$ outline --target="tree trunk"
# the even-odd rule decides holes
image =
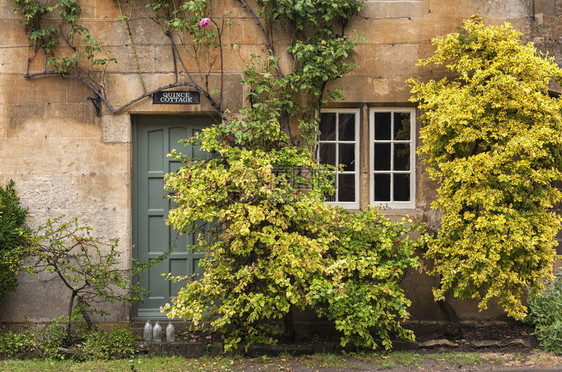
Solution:
[[[441,310],[445,313],[449,322],[453,325],[458,325],[459,323],[459,319],[457,314],[453,307],[448,303],[446,299],[442,299],[444,300],[436,301]],[[441,276],[439,276],[439,290],[442,287]]]
[[[93,328],[93,323],[91,319],[87,310],[87,305],[80,296],[79,298],[78,296],[78,300],[77,300],[80,311],[81,314],[87,325],[87,329],[90,330]]]
[[[71,329],[72,323],[71,319],[74,306],[74,300],[76,296],[77,292],[76,291],[72,291],[68,309],[68,315],[67,313],[68,319],[67,327],[66,331],[68,339],[70,340],[71,336]]]
[[[442,301],[437,301],[437,303],[442,311],[446,314],[448,321],[454,325],[458,325],[459,323],[458,314],[457,316],[456,312],[452,306],[445,300],[440,300]]]

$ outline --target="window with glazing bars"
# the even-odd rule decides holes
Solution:
[[[371,109],[370,122],[370,146],[371,162],[370,166],[371,174],[371,205],[383,205],[394,208],[415,208],[415,131],[415,112],[413,108],[402,108],[382,109]]]
[[[328,164],[336,166],[341,165],[341,168],[336,171],[334,176],[335,188],[335,194],[327,197],[327,202],[333,203],[348,208],[359,209],[359,109],[325,109],[320,112],[320,130],[318,152],[320,162],[324,164]]]

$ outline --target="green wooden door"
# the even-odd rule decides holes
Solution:
[[[161,273],[171,273],[175,275],[188,275],[198,271],[198,260],[205,254],[184,248],[188,245],[197,244],[196,236],[186,234],[180,235],[165,223],[171,203],[167,197],[170,190],[164,190],[164,177],[166,173],[177,171],[181,164],[165,156],[174,148],[190,157],[203,158],[209,155],[192,146],[185,147],[179,141],[191,136],[212,123],[212,119],[208,117],[140,115],[133,118],[133,257],[144,263],[150,258],[155,258],[172,248],[173,253],[154,267],[144,272],[141,278],[141,285],[150,292],[142,303],[136,304],[133,309],[134,316],[139,319],[153,319],[165,317],[160,312],[160,306],[164,305],[176,294],[182,284],[165,280]]]

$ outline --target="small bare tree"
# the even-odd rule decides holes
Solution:
[[[71,318],[74,312],[80,313],[87,324],[88,329],[93,328],[93,323],[89,314],[96,313],[103,315],[108,315],[105,311],[91,307],[93,303],[106,302],[116,303],[125,301],[134,302],[141,300],[146,291],[130,279],[136,275],[161,260],[164,256],[151,260],[146,263],[140,264],[133,262],[132,268],[121,268],[122,262],[118,248],[118,241],[113,242],[100,240],[92,235],[93,227],[80,225],[77,216],[65,222],[62,217],[52,219],[47,217],[45,225],[39,227],[34,234],[32,242],[28,248],[30,260],[24,267],[29,272],[34,274],[46,271],[57,275],[65,286],[70,290],[67,333],[71,333]]]

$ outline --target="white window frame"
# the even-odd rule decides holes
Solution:
[[[334,196],[337,200],[333,202],[327,201],[327,204],[339,206],[348,209],[360,209],[360,117],[361,113],[360,109],[342,108],[323,108],[318,115],[320,119],[320,114],[327,113],[336,113],[336,140],[321,140],[318,136],[318,144],[323,143],[332,143],[336,144],[336,151],[335,158],[337,163],[339,159],[339,148],[338,144],[342,143],[355,144],[354,150],[355,152],[355,166],[353,172],[345,171],[341,172],[337,170],[335,176],[336,187]],[[338,186],[339,181],[338,174],[350,174],[354,172],[355,186],[355,202],[343,202],[337,201],[339,194]],[[350,113],[355,114],[355,137],[354,141],[339,141],[339,114],[345,114]],[[316,150],[317,159],[319,159],[320,146],[318,145]]]
[[[415,143],[416,135],[416,127],[415,108],[407,107],[387,107],[385,108],[371,108],[369,115],[369,162],[370,204],[374,206],[381,206],[396,209],[415,209],[416,179],[416,170],[415,155],[416,147]],[[377,140],[376,143],[391,143],[391,158],[390,156],[391,165],[390,170],[378,171],[374,170],[375,121],[375,114],[380,112],[391,113],[392,122],[391,131],[391,140]],[[393,170],[394,158],[394,143],[406,143],[410,144],[410,169],[407,171],[397,171]],[[410,174],[410,201],[396,201],[392,200],[394,191],[394,174]],[[410,140],[396,140],[393,138],[394,134],[394,113],[407,112],[410,114]],[[375,173],[382,174],[391,174],[390,188],[391,196],[391,201],[375,201],[375,186],[374,177]]]

